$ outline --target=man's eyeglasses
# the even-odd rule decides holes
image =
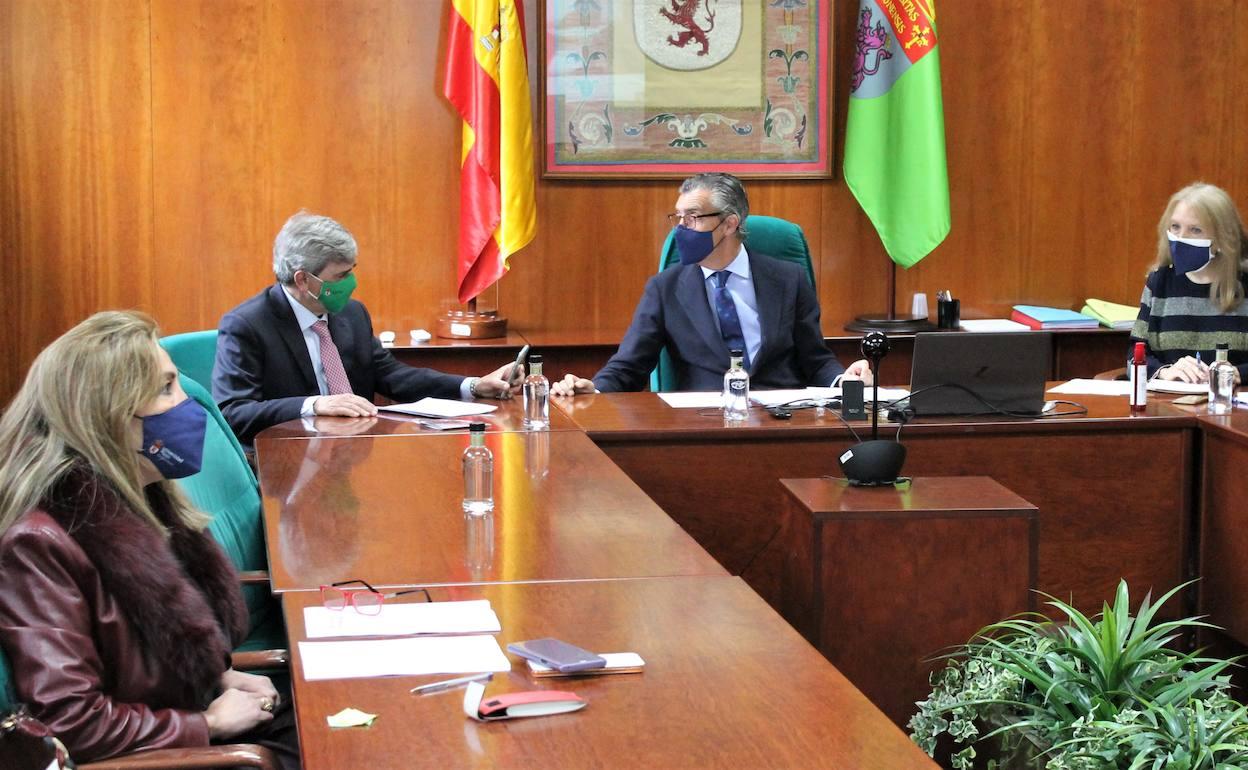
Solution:
[[[348,580],[320,586],[323,607],[330,610],[339,611],[350,605],[357,613],[365,615],[379,615],[384,600],[412,593],[423,593],[427,602],[432,600],[426,588],[418,588],[386,593],[379,592],[364,580]],[[342,588],[354,584],[361,584],[364,588]]]
[[[682,225],[687,228],[694,229],[702,218],[723,216],[723,212],[713,212],[704,214],[687,214],[671,213],[666,216],[670,226]]]

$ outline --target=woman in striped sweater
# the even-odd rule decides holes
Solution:
[[[1216,343],[1229,343],[1229,361],[1236,366],[1240,380],[1248,373],[1248,302],[1244,301],[1248,278],[1243,260],[1248,256],[1248,235],[1233,201],[1223,189],[1198,181],[1173,194],[1158,225],[1157,258],[1151,267],[1141,299],[1139,315],[1132,331],[1132,348],[1138,340],[1147,344],[1149,376],[1194,383],[1206,382]]]

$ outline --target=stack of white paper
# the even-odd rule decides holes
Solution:
[[[442,418],[455,418],[489,413],[497,410],[496,406],[474,402],[470,402],[430,397],[426,397],[416,402],[379,406],[378,409],[425,417]]]
[[[304,679],[308,681],[405,675],[454,674],[509,671],[512,666],[493,635],[470,636],[414,637],[396,639],[317,642],[299,641]]]
[[[498,633],[501,629],[500,621],[487,600],[383,604],[376,615],[361,614],[351,607],[336,611],[320,607],[308,607],[304,609],[306,636],[311,639],[332,637],[371,636],[402,636],[424,634],[461,634]]]

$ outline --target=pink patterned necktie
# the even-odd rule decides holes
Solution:
[[[319,338],[321,363],[330,395],[348,394],[353,392],[348,378],[345,372],[339,352],[334,344],[329,332],[327,322],[322,319],[313,324],[312,329]]]

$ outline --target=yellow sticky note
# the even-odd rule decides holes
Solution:
[[[327,722],[330,728],[339,728],[365,726],[370,726],[378,715],[363,712],[354,708],[346,708],[336,714],[327,717]]]

